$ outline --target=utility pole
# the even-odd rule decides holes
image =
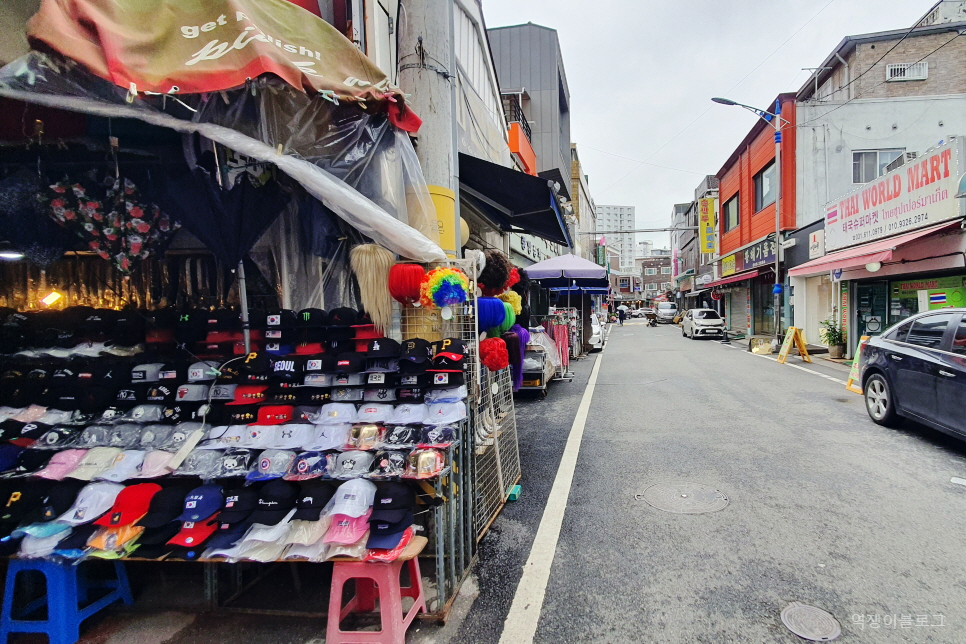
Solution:
[[[398,39],[399,57],[399,87],[412,96],[406,100],[423,121],[418,135],[416,151],[436,210],[442,249],[452,257],[460,257],[459,176],[457,126],[457,88],[454,33],[454,0],[415,0],[407,3],[401,17]]]

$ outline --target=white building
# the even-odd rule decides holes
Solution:
[[[596,205],[597,219],[596,223],[598,231],[617,231],[632,230],[636,228],[635,206],[607,205]],[[602,236],[606,237],[606,242],[609,247],[619,250],[620,254],[620,271],[634,272],[635,246],[635,233],[627,232],[605,232]]]

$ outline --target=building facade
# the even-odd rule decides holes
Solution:
[[[594,232],[597,228],[596,207],[590,191],[589,178],[583,171],[579,157],[576,144],[571,144],[571,193],[573,197],[572,204],[577,223],[577,229],[575,237],[575,254],[591,261],[597,261],[596,253],[597,241]]]
[[[631,232],[622,232],[636,229],[636,206],[616,205],[596,205],[597,231],[604,231],[607,245],[619,251],[620,255],[620,270],[632,273],[634,269],[635,247],[635,234]]]
[[[652,255],[635,260],[639,270],[645,302],[649,304],[656,298],[667,293],[672,287],[672,278],[671,257],[669,253],[661,255]]]

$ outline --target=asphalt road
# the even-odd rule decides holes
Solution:
[[[615,326],[605,351],[581,447],[535,642],[802,642],[781,623],[781,609],[795,601],[823,608],[838,619],[846,642],[963,642],[966,608],[966,488],[949,482],[951,477],[966,477],[966,446],[918,425],[890,431],[869,422],[860,397],[843,389],[841,369],[804,365],[826,378],[713,342],[682,339],[678,327]],[[507,508],[484,540],[476,573],[480,593],[453,637],[440,635],[438,641],[497,642],[540,519],[592,359],[577,364],[578,379],[573,384],[555,383],[548,399],[518,403],[524,496]],[[725,492],[731,503],[719,512],[694,515],[666,513],[635,497],[653,484],[683,482],[704,483]]]

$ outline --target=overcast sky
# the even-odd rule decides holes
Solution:
[[[715,174],[754,123],[756,116],[740,108],[712,104],[711,96],[724,96],[742,103],[765,107],[781,92],[798,90],[810,75],[801,68],[818,66],[844,36],[910,27],[934,5],[936,0],[725,0],[482,0],[487,28],[532,22],[558,30],[571,97],[571,139],[576,143],[596,204],[636,205],[638,228],[669,226],[672,204],[689,202],[704,175]],[[638,239],[652,238],[658,247],[668,246],[668,234],[638,235]]]

